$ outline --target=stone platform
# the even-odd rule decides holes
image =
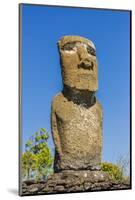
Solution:
[[[104,190],[111,190],[126,189],[130,189],[131,187],[129,183],[119,182],[121,181],[115,181],[111,180],[105,172],[99,171],[91,171],[87,170],[75,171],[67,170],[65,171],[61,171],[63,172],[53,174],[45,183],[45,181],[35,182],[31,181],[27,181],[23,182],[22,187],[22,195],[43,194],[63,193],[78,192],[101,191]]]

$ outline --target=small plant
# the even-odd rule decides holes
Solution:
[[[26,176],[28,180],[30,177],[30,173],[31,171],[36,169],[37,161],[36,157],[33,153],[29,152],[27,152],[23,154],[22,157],[22,167],[24,178]]]
[[[122,172],[119,166],[116,165],[111,163],[105,162],[104,161],[101,165],[101,169],[109,174],[110,178],[112,178],[114,180],[122,180],[123,176],[122,177]]]
[[[46,178],[48,175],[49,169],[52,167],[53,159],[51,152],[47,144],[47,139],[48,141],[49,136],[45,129],[44,128],[40,128],[36,133],[32,135],[25,145],[25,153],[23,153],[22,158],[22,169],[23,177],[27,178],[25,179],[30,179],[33,175],[34,177],[34,179],[39,180],[46,179]]]

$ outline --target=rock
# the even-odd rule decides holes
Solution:
[[[65,36],[58,41],[58,45],[60,54],[60,58],[62,67],[62,75],[64,84],[73,88],[81,90],[96,91],[98,88],[98,80],[97,75],[98,77],[97,66],[97,60],[95,54],[92,53],[96,51],[93,42],[85,38],[78,36]],[[66,48],[70,46],[70,48]]]
[[[83,185],[78,185],[68,188],[67,192],[68,191],[69,192],[80,192],[84,191],[84,189]]]
[[[93,43],[88,39],[77,36],[64,36],[58,43],[61,60],[62,74],[64,87],[62,92],[55,96],[52,103],[51,121],[52,133],[53,137],[55,146],[55,156],[54,169],[56,173],[62,170],[90,170],[100,170],[101,157],[102,145],[102,108],[100,104],[96,99],[95,92],[98,88],[97,67],[97,63],[95,53],[95,48]]]
[[[88,182],[85,182],[84,185],[84,191],[87,191],[88,190],[92,187],[92,183]]]
[[[33,187],[28,191],[31,193],[39,192],[37,191],[39,190],[38,187]]]
[[[100,171],[81,170],[79,171],[68,170],[66,171],[62,171],[61,173],[57,173],[50,177],[52,178],[45,183],[43,184],[39,183],[41,182],[30,185],[24,186],[26,187],[22,190],[23,194],[23,195],[34,194],[40,194],[59,193],[80,192],[89,191],[112,190],[125,189],[130,189],[130,184],[127,185],[127,183],[124,184],[123,182],[111,180],[104,172]],[[102,181],[101,179],[102,176]],[[86,175],[87,173],[87,177]]]
[[[23,192],[24,195],[27,191],[27,188],[23,188],[22,192]]]
[[[55,142],[59,140],[60,144],[55,144],[57,145],[55,157],[55,171],[73,169],[71,170],[90,169],[94,170],[94,167],[100,169],[99,166],[101,162],[101,158],[102,136],[102,110],[100,105],[97,100],[93,107],[87,108],[80,106],[82,105],[77,105],[72,102],[67,100],[62,93],[54,98],[52,114],[52,122],[54,138]],[[56,128],[57,125],[57,130]]]
[[[64,186],[62,185],[58,185],[55,187],[55,191],[58,192],[64,192],[65,190]]]
[[[50,187],[46,185],[45,186],[42,191],[44,193],[53,193],[53,188],[55,187]]]
[[[22,184],[23,189],[24,188],[28,186],[27,185],[24,181]]]
[[[34,180],[27,180],[23,182],[23,184],[30,185],[34,184],[35,183],[37,182]]]

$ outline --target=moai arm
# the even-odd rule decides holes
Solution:
[[[55,149],[60,156],[62,155],[62,150],[61,145],[60,138],[58,130],[58,125],[57,118],[55,110],[55,107],[52,103],[52,107],[51,120],[51,124],[52,134],[55,146]]]

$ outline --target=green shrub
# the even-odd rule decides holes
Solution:
[[[45,129],[46,128],[40,128],[36,133],[32,135],[26,143],[25,146],[25,151],[22,155],[22,176],[24,180],[26,180],[34,177],[36,179],[34,180],[39,180],[46,179],[49,173],[51,174],[50,168],[52,168],[53,161],[53,157],[50,149],[47,143],[49,136]]]
[[[121,167],[119,167],[116,165],[111,163],[105,162],[104,161],[101,165],[101,169],[105,172],[107,172],[112,179],[117,180],[122,180],[123,176],[122,177],[122,172],[120,168]]]

